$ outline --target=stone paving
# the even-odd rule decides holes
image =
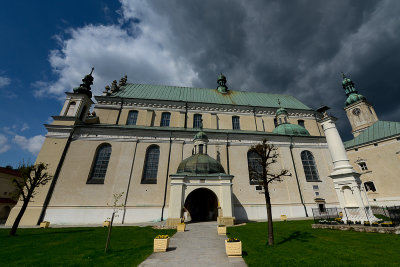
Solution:
[[[170,239],[169,250],[166,252],[160,252],[151,254],[146,260],[139,265],[141,267],[168,266],[174,267],[179,266],[188,266],[192,267],[199,266],[205,266],[209,267],[214,266],[218,266],[243,267],[247,266],[242,258],[228,258],[225,252],[225,246],[224,241],[227,236],[219,235],[217,233],[217,222],[202,222],[200,223],[195,223],[187,224],[185,232],[178,232]]]

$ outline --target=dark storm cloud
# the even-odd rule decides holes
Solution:
[[[328,104],[333,108],[332,113],[341,119],[338,123],[346,138],[350,138],[348,125],[343,109],[345,95],[341,86],[341,71],[345,72],[355,81],[357,88],[374,104],[378,114],[383,119],[399,120],[400,110],[398,99],[400,95],[398,83],[400,60],[399,32],[400,28],[399,14],[400,2],[394,1],[151,1],[151,7],[157,14],[168,19],[173,45],[174,55],[187,58],[199,76],[196,86],[215,87],[217,73],[222,72],[227,75],[230,88],[234,89],[292,94],[313,108]]]
[[[50,91],[57,95],[77,84],[71,80],[80,81],[80,76],[94,62],[96,66],[95,86],[97,95],[103,86],[126,73],[130,82],[155,83],[214,88],[217,76],[221,71],[227,76],[229,89],[288,94],[296,97],[312,108],[327,105],[333,108],[332,114],[339,118],[338,124],[343,136],[348,140],[350,129],[342,107],[346,97],[341,86],[341,71],[345,72],[356,84],[357,89],[371,101],[381,119],[399,121],[400,114],[398,76],[400,60],[400,2],[364,0],[354,1],[305,1],[224,1],[208,0],[197,1],[181,0],[158,1],[122,0],[119,25],[90,25],[72,30],[71,38],[62,41],[62,48],[52,53],[49,61],[61,78],[51,86]]]

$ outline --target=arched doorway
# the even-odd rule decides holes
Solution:
[[[217,209],[218,205],[218,201],[217,197],[211,190],[204,188],[200,188],[191,192],[188,196],[185,201],[184,207],[188,210],[191,216],[193,222],[206,221],[216,221],[217,219],[218,213]]]

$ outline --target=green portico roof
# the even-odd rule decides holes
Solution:
[[[178,175],[179,173],[202,174],[225,174],[225,171],[221,164],[216,160],[205,154],[196,154],[182,161],[178,167],[177,171]]]
[[[279,125],[272,131],[272,133],[277,134],[287,135],[302,136],[310,136],[310,134],[305,128],[301,126],[296,124],[284,123]]]
[[[229,90],[228,92],[223,94],[214,89],[184,87],[160,85],[132,84],[127,84],[118,91],[112,94],[111,97],[131,98],[156,100],[179,101],[216,104],[242,105],[246,106],[279,108],[278,98],[282,107],[293,109],[310,110],[312,109],[310,108],[292,96],[276,94]]]
[[[345,148],[348,149],[357,146],[369,143],[383,139],[388,138],[392,136],[400,135],[400,122],[378,121],[366,129],[356,137],[354,139],[344,142]]]

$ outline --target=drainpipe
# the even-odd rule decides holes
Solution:
[[[116,122],[116,125],[118,125],[122,109],[123,105],[123,100],[121,97],[120,101],[121,99],[121,104],[119,110]]]
[[[258,131],[256,117],[255,107],[253,107],[254,120],[255,124],[256,131]]]
[[[292,150],[293,146],[292,137],[290,137],[290,151],[292,162],[294,169],[296,180],[298,188],[301,201],[301,202],[303,206],[305,211],[306,217],[309,217],[307,211],[306,206],[305,206],[302,194],[298,177],[295,163]]]
[[[184,128],[186,129],[187,128],[187,124],[188,110],[188,105],[186,101],[185,106],[185,117]]]
[[[67,142],[65,146],[59,162],[56,169],[55,173],[50,185],[49,190],[46,196],[40,216],[38,220],[37,225],[39,225],[44,219],[46,212],[48,206],[52,196],[57,181],[64,161],[66,156],[67,151],[70,145],[75,129],[75,127],[74,127],[68,137]]]
[[[130,174],[128,182],[127,190],[126,191],[126,195],[124,203],[124,211],[122,220],[122,224],[124,224],[125,217],[126,211],[126,206],[129,193],[129,192],[131,181],[133,170],[133,168],[135,160],[137,148],[137,143],[138,145],[139,140],[137,140],[135,146],[135,150],[132,163],[131,165]]]
[[[169,170],[171,154],[172,138],[172,132],[170,132],[169,149],[168,161],[167,168],[166,178],[165,185],[164,197],[161,216],[161,221],[165,220],[164,219],[164,210],[166,203],[166,198],[168,182]]]
[[[228,174],[230,174],[230,170],[229,159],[229,134],[227,134],[227,142],[226,146],[227,162],[227,170]]]

